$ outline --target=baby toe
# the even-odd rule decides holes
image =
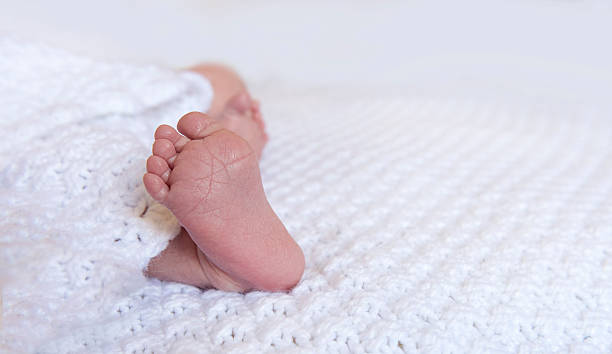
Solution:
[[[160,125],[155,132],[155,139],[165,139],[170,141],[174,144],[176,152],[180,152],[186,143],[191,140],[180,134],[172,127],[168,125]]]
[[[229,99],[228,103],[226,105],[226,109],[232,110],[242,114],[246,113],[249,110],[251,110],[253,105],[250,96],[246,93],[241,93],[236,95]]]
[[[199,112],[192,112],[183,116],[179,121],[177,126],[180,133],[191,139],[201,139],[223,128],[216,122],[216,121],[204,114]]]
[[[159,202],[163,202],[166,198],[168,194],[169,190],[168,186],[161,177],[155,174],[150,173],[146,173],[143,177],[143,182],[147,191],[153,198]]]
[[[153,144],[152,152],[153,150],[153,155],[158,156],[162,158],[167,161],[169,166],[172,166],[172,163],[176,155],[176,151],[174,145],[170,140],[164,139],[157,139]]]
[[[156,130],[154,134],[155,139],[166,139],[172,141],[176,140],[179,134],[174,128],[168,125],[163,124],[159,126]]]
[[[167,162],[159,156],[153,155],[147,159],[146,167],[148,172],[160,176],[164,182],[167,182],[170,172],[170,168]]]
[[[255,120],[262,130],[265,130],[265,123],[261,112],[260,103],[258,100],[253,99],[252,102],[251,113],[252,111],[252,118]]]

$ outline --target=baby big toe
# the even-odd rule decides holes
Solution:
[[[191,139],[201,139],[223,128],[215,121],[215,120],[200,112],[192,112],[183,116],[179,121],[177,126],[180,133]]]

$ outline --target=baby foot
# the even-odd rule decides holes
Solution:
[[[236,95],[229,99],[223,110],[215,119],[225,128],[235,133],[247,141],[256,154],[258,159],[260,158],[264,147],[268,139],[265,128],[258,101],[251,99],[247,92]]]
[[[245,139],[223,128],[220,123],[201,113],[193,112],[184,116],[178,123],[178,129],[182,135],[168,125],[160,126],[156,132],[152,155],[147,162],[147,172],[143,178],[146,189],[152,197],[170,209],[185,229],[157,259],[151,262],[148,273],[163,279],[187,282],[202,287],[211,286],[224,290],[242,291],[251,289],[272,290],[286,290],[294,286],[300,279],[304,268],[304,258],[301,250],[289,234],[268,203],[263,190],[256,152]],[[196,246],[189,246],[190,238]]]

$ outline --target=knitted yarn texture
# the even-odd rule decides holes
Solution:
[[[5,136],[0,142],[0,254],[3,303],[0,348],[10,352],[219,352],[252,353],[278,349],[282,352],[612,352],[612,120],[599,112],[579,106],[538,104],[530,101],[493,101],[421,97],[390,91],[373,94],[353,89],[319,91],[262,87],[259,92],[271,139],[261,162],[265,190],[274,209],[306,254],[306,271],[302,280],[291,293],[228,293],[147,279],[141,274],[149,259],[161,251],[179,228],[171,213],[145,195],[141,180],[154,129],[160,123],[174,124],[187,111],[206,109],[212,96],[209,85],[199,77],[157,68],[95,62],[41,46],[4,39],[0,43],[0,109]]]

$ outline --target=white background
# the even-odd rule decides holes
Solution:
[[[612,6],[606,1],[502,1],[335,1],[290,2],[272,1],[247,2],[229,1],[112,1],[98,2],[65,1],[5,1],[0,12],[0,32],[16,34],[22,38],[39,40],[80,53],[99,58],[181,67],[207,60],[221,61],[234,66],[252,82],[284,82],[307,86],[356,85],[369,89],[394,86],[411,88],[418,92],[497,95],[516,94],[547,100],[577,101],[589,104],[607,104],[612,98]]]

